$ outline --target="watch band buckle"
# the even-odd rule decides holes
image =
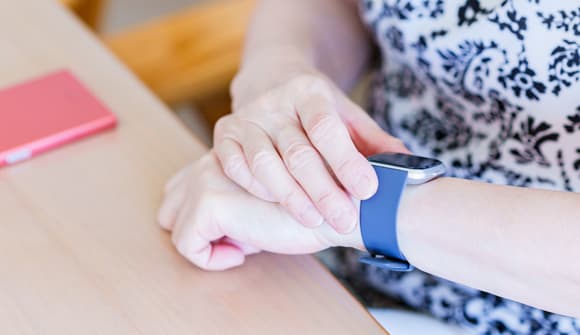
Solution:
[[[363,256],[359,258],[360,262],[385,269],[394,271],[405,272],[412,271],[414,268],[409,262],[398,259],[391,258],[379,255],[368,254],[370,255]]]

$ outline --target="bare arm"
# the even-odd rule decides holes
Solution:
[[[551,311],[580,317],[580,265],[578,261],[580,254],[580,194],[548,191],[494,185],[457,179],[442,179],[432,184],[416,189],[416,193],[408,195],[419,199],[407,202],[406,217],[400,231],[404,250],[415,264],[426,271],[474,287]],[[412,205],[417,201],[419,206]]]
[[[363,248],[359,229],[349,230],[356,213],[348,213],[349,225],[332,225],[343,228],[335,231],[324,224],[311,229],[298,224],[312,208],[305,199],[312,199],[317,209],[331,222],[334,214],[346,218],[345,208],[352,205],[324,168],[324,162],[337,170],[333,171],[349,194],[356,193],[356,176],[369,169],[364,158],[354,154],[346,136],[356,134],[368,136],[356,148],[367,147],[369,152],[400,150],[364,113],[336,94],[329,94],[320,80],[310,78],[278,88],[291,77],[293,72],[321,70],[344,89],[354,80],[368,60],[369,47],[353,1],[325,0],[263,0],[258,7],[248,39],[242,69],[232,88],[234,102],[242,106],[246,100],[252,106],[239,109],[216,129],[216,154],[193,165],[193,172],[180,175],[174,183],[182,186],[170,191],[160,212],[160,223],[173,231],[174,242],[183,255],[199,266],[215,270],[241,265],[246,255],[262,250],[281,253],[307,253],[338,245]],[[551,192],[485,184],[457,179],[443,178],[419,187],[411,187],[405,192],[399,218],[399,239],[404,253],[418,268],[451,280],[551,311],[580,317],[580,267],[577,261],[580,252],[580,194]],[[230,180],[256,196],[269,186],[274,202],[262,201],[235,187]],[[244,248],[221,241],[224,236],[244,244]],[[310,227],[321,220],[313,214]],[[228,202],[228,211],[215,211]],[[290,196],[301,195],[300,202]],[[189,193],[190,201],[181,200]],[[190,215],[176,215],[183,210]],[[223,187],[216,190],[219,180]],[[376,175],[371,184],[376,187]]]
[[[323,72],[339,86],[344,89],[349,89],[368,64],[371,48],[369,37],[360,19],[356,0],[261,0],[257,6],[246,41],[242,69],[258,64],[262,66],[279,62],[291,60],[303,66],[317,69]]]
[[[402,203],[399,231],[402,249],[414,265],[423,270],[457,282],[552,311],[580,317],[580,265],[577,260],[580,255],[580,194],[554,192],[493,185],[457,179],[444,178],[422,186],[409,189]],[[318,0],[312,1],[263,0],[258,8],[247,43],[245,62],[246,66],[269,59],[274,62],[279,54],[291,55],[296,62],[319,68],[342,87],[348,87],[364,67],[369,57],[369,43],[357,14],[355,1]],[[347,235],[332,235],[340,240],[336,244],[363,248],[359,233]]]
[[[398,227],[399,242],[403,252],[414,266],[422,270],[459,283],[556,313],[580,317],[580,267],[577,262],[580,251],[580,194],[538,190],[496,185],[451,178],[442,178],[420,186],[410,186],[404,193],[399,210]],[[286,254],[312,253],[333,246],[345,246],[365,250],[359,228],[347,234],[340,234],[325,224],[312,229],[300,225],[281,205],[260,200],[239,188],[223,174],[212,152],[180,172],[168,184],[166,197],[159,214],[160,225],[173,231],[173,240],[180,252],[192,262],[205,269],[220,270],[242,265],[246,256],[261,250]],[[223,210],[223,203],[228,203],[227,211]]]
[[[424,185],[409,187],[402,200],[399,215],[398,235],[402,251],[417,268],[432,274],[546,310],[580,318],[580,265],[578,261],[580,254],[580,194],[495,185],[453,178],[443,178]],[[364,248],[358,232],[354,241],[342,241],[337,244],[349,244],[360,249]]]

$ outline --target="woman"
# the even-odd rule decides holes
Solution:
[[[402,200],[397,232],[403,253],[419,270],[404,274],[363,267],[355,269],[375,287],[437,317],[479,333],[580,334],[580,282],[580,222],[580,195],[572,192],[580,190],[580,67],[580,4],[576,1],[512,0],[436,0],[430,1],[350,0],[264,0],[258,5],[247,40],[242,67],[232,86],[234,113],[220,120],[215,129],[215,148],[202,159],[183,170],[168,184],[166,200],[160,211],[160,224],[173,232],[173,239],[180,252],[199,267],[216,270],[241,265],[246,255],[263,250],[285,253],[308,253],[339,245],[364,250],[357,223],[357,200],[369,198],[377,189],[377,178],[364,156],[380,152],[407,152],[436,157],[448,166],[449,176],[419,187],[408,187]],[[380,49],[381,61],[375,75],[371,118],[344,95],[372,63],[373,41]]]

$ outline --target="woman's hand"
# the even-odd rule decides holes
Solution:
[[[357,213],[350,198],[367,199],[376,192],[378,181],[374,171],[364,156],[380,152],[406,152],[404,145],[397,139],[382,131],[374,121],[360,108],[352,102],[322,74],[291,62],[284,64],[269,64],[254,61],[239,74],[233,84],[234,113],[223,118],[216,125],[214,137],[215,151],[226,175],[240,186],[259,198],[281,204],[294,218],[307,227],[315,227],[326,221],[340,233],[347,233],[353,230],[358,221]]]
[[[164,201],[159,211],[159,222],[162,227],[172,232],[172,239],[179,252],[190,261],[201,268],[209,270],[222,270],[241,265],[244,261],[246,256],[263,250],[277,253],[292,254],[313,253],[332,246],[349,246],[361,248],[362,243],[359,230],[347,235],[340,235],[327,226],[322,226],[315,229],[309,229],[295,221],[280,205],[258,199],[236,185],[224,175],[213,152],[209,152],[198,161],[184,168],[168,182]]]

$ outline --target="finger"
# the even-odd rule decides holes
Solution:
[[[180,216],[172,237],[173,242],[180,254],[195,265],[205,270],[218,271],[227,269],[242,265],[245,260],[244,251],[237,246],[228,242],[223,239],[223,235],[215,223],[215,221],[208,218],[204,221],[204,215],[200,214],[194,214],[190,209]],[[205,211],[201,208],[200,212]]]
[[[251,172],[241,147],[237,142],[229,138],[222,138],[216,145],[214,149],[217,155],[224,172],[229,178],[254,196],[264,200],[273,202],[275,199],[268,191],[265,186],[254,177]]]
[[[200,249],[178,248],[179,253],[192,263],[203,269],[213,271],[220,271],[225,270],[242,265],[245,260],[244,252],[235,245],[224,242],[219,242],[215,243],[208,243],[205,248]]]
[[[339,232],[349,232],[355,227],[357,220],[355,209],[352,202],[345,192],[336,183],[330,172],[326,167],[318,152],[313,147],[304,133],[303,130],[293,126],[290,126],[283,129],[275,135],[272,135],[279,151],[288,170],[291,174],[314,203],[327,222]]]
[[[198,255],[197,257],[202,259],[202,262],[205,262],[206,266],[204,267],[206,270],[217,271],[225,270],[239,266],[243,264],[245,260],[244,252],[236,246],[226,242],[210,243],[211,248],[202,255]]]
[[[354,196],[359,199],[365,199],[370,197],[375,193],[378,186],[377,176],[365,157],[357,151],[343,122],[336,112],[336,106],[328,99],[322,96],[312,96],[296,107],[303,126],[310,140],[328,164],[342,185]]]
[[[249,255],[256,254],[262,251],[262,250],[249,244],[245,243],[232,239],[226,236],[223,240],[228,243],[237,247],[241,250],[242,250],[245,256]]]
[[[273,145],[270,138],[259,128],[248,122],[244,129],[243,140],[241,144],[246,158],[253,175],[264,185],[267,185],[270,192],[282,206],[286,208],[298,221],[309,227],[314,227],[319,225],[323,222],[323,218],[310,199],[290,174]]]
[[[387,152],[411,153],[402,142],[397,138],[392,136],[379,127],[377,123],[362,109],[353,102],[344,97],[342,104],[348,109],[348,112],[342,114],[351,137],[356,147],[363,155],[368,156],[380,153]]]
[[[172,191],[169,191],[166,195],[160,208],[158,211],[158,222],[161,227],[167,230],[172,230],[180,209],[183,205],[184,201],[186,197],[186,189],[187,189],[184,185],[181,187],[174,187]]]

